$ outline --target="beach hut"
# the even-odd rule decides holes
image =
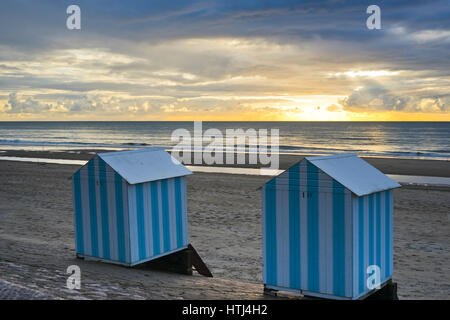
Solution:
[[[268,182],[262,187],[263,229],[263,280],[266,292],[274,290],[290,291],[318,297],[337,299],[356,299],[365,297],[375,290],[371,285],[379,283],[381,288],[391,279],[393,272],[393,189],[400,185],[354,154],[342,154],[330,156],[307,157]]]
[[[186,178],[191,172],[161,148],[148,148],[139,150],[99,153],[72,175],[76,247],[77,256],[131,266],[185,249],[188,245],[188,236],[186,196]]]

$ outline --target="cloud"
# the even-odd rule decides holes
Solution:
[[[67,1],[44,0],[38,2],[29,0],[17,1],[0,1],[0,30],[10,30],[0,33],[0,96],[9,96],[2,103],[1,112],[12,114],[53,114],[107,116],[151,115],[157,118],[172,115],[228,114],[232,112],[247,114],[275,113],[292,114],[302,113],[302,107],[327,106],[329,112],[339,112],[337,97],[342,98],[342,109],[357,112],[374,112],[390,110],[439,113],[448,111],[448,95],[450,91],[449,35],[450,31],[449,8],[446,0],[392,1],[380,4],[382,12],[382,30],[370,31],[365,26],[366,4],[332,0],[322,1],[281,0],[232,2],[217,0],[181,1],[156,1],[80,0],[82,29],[76,32],[67,30],[65,24]],[[324,101],[296,101],[293,96],[324,96]],[[10,92],[21,92],[12,98]]]
[[[8,102],[4,105],[1,111],[7,113],[30,113],[34,114],[49,111],[54,106],[46,104],[43,104],[36,100],[30,97],[22,99],[19,98],[16,93],[10,93],[9,96]]]
[[[438,41],[441,43],[449,43],[450,41],[450,30],[423,30],[418,32],[411,34],[411,37],[418,42],[421,43],[433,42]]]
[[[421,95],[417,96],[396,94],[388,90],[381,85],[375,82],[366,83],[364,87],[356,89],[346,98],[339,100],[339,103],[343,106],[343,110],[357,112],[395,111],[414,112],[446,112],[450,111],[450,94],[442,96],[437,96]]]
[[[326,109],[327,111],[332,112],[338,112],[342,111],[342,108],[339,106],[335,104],[333,104],[329,106]]]
[[[384,77],[395,76],[399,74],[399,72],[397,71],[381,70],[359,70],[355,71],[351,71],[339,72],[328,75],[331,77],[344,77],[357,78],[355,77],[367,78]]]

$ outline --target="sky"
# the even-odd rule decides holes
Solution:
[[[262,0],[146,1],[88,0],[84,1],[36,0],[1,0],[0,5],[0,121],[51,120],[153,120],[328,121],[450,121],[450,6],[448,0],[388,1],[304,1]],[[77,4],[81,10],[81,30],[69,30],[66,26],[67,6]],[[381,29],[367,29],[368,5],[379,5],[381,13]]]

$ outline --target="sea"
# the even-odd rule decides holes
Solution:
[[[244,133],[250,128],[259,133],[261,129],[267,129],[269,138],[272,129],[279,129],[279,154],[305,154],[324,155],[351,152],[363,156],[423,159],[450,160],[450,122],[201,122],[203,134],[207,129],[218,129],[225,138],[227,129],[235,130],[242,129]],[[163,121],[145,122],[68,122],[0,122],[0,150],[24,150],[47,151],[91,149],[123,150],[156,146],[170,150],[180,142],[171,138],[176,129],[185,129],[194,137],[194,122]]]

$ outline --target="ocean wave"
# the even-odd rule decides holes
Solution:
[[[121,143],[117,144],[101,143],[90,142],[68,141],[45,141],[33,140],[11,139],[0,139],[0,144],[21,145],[81,145],[85,146],[87,145],[96,146],[100,145],[109,146],[149,146],[149,143],[131,142]]]
[[[144,143],[138,143],[128,142],[130,143],[125,143],[122,145],[133,146],[150,146],[150,144]]]
[[[31,140],[11,139],[2,139],[1,141],[0,139],[0,144],[7,145],[59,145],[91,145],[91,143],[81,142],[67,142],[47,141],[39,141]]]
[[[0,144],[15,144],[32,145],[30,144],[37,145],[51,145],[70,144],[86,144],[81,142],[80,143],[74,142],[65,142],[45,141],[25,140],[17,139],[0,139]]]
[[[358,148],[338,146],[334,147],[322,146],[297,146],[285,144],[279,146],[279,154],[300,154],[327,155],[337,153],[355,153],[361,156],[378,157],[406,158],[425,159],[433,159],[450,160],[450,151],[443,149],[413,151],[411,150],[402,151],[398,150],[380,150],[374,151]],[[152,146],[161,147],[171,151],[175,146],[163,145],[161,143],[151,144],[143,142],[128,142],[106,143],[79,141],[62,141],[11,139],[0,139],[0,145],[12,147],[15,149],[23,149],[40,147],[55,148],[62,150],[66,147],[70,149],[78,148],[83,149],[96,149],[104,148],[122,150],[120,149],[143,148]],[[241,145],[231,149],[224,146],[223,151],[228,152],[232,151],[237,152],[253,152],[252,148],[257,150],[257,146],[247,144]],[[215,149],[206,146],[201,150],[209,152],[215,151]],[[185,149],[185,151],[202,151],[192,146],[190,150]],[[267,150],[270,152],[270,145]]]

